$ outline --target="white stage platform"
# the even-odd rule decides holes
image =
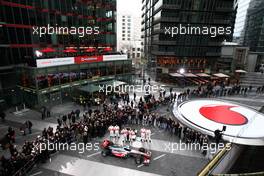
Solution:
[[[214,136],[214,131],[218,129],[222,130],[225,125],[227,130],[223,133],[223,139],[230,142],[240,144],[249,145],[264,146],[264,114],[261,113],[251,108],[241,104],[222,100],[216,99],[199,99],[195,100],[187,101],[179,105],[175,102],[173,112],[176,118],[182,123],[189,127],[207,135]]]

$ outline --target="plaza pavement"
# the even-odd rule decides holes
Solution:
[[[77,152],[67,151],[61,151],[57,153],[45,164],[40,164],[33,168],[29,175],[33,176],[38,175],[66,175],[94,175],[101,176],[105,175],[112,176],[112,175],[119,176],[123,175],[140,176],[151,175],[186,176],[195,175],[205,166],[208,161],[208,158],[203,156],[200,151],[177,151],[172,153],[164,149],[170,143],[179,143],[179,139],[177,137],[173,136],[162,130],[156,128],[152,128],[152,143],[145,147],[151,149],[153,154],[153,161],[149,166],[135,165],[134,160],[130,159],[124,160],[112,157],[103,158],[98,151],[88,151],[88,153],[81,154]],[[10,126],[14,127],[17,133],[17,138],[16,145],[21,146],[25,140],[29,140],[33,139],[40,134],[43,129],[49,126],[56,128],[57,117],[68,113],[72,110],[80,109],[82,115],[83,111],[82,107],[70,102],[52,107],[51,112],[52,117],[41,120],[41,115],[38,111],[31,110],[20,115],[16,115],[11,112],[7,112],[6,122],[0,124],[0,134],[3,136],[9,125]],[[258,95],[253,92],[246,97],[242,96],[222,97],[222,99],[238,102],[252,107],[258,110],[264,105],[264,95]],[[19,128],[26,120],[30,120],[33,124],[33,131],[31,135],[23,136],[19,133]],[[158,113],[173,117],[167,107],[162,107],[157,110]],[[98,139],[92,142],[98,142],[103,139]],[[6,151],[0,151],[1,155]],[[132,100],[133,95],[130,95]]]

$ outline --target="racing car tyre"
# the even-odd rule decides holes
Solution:
[[[143,160],[144,160],[143,156],[136,156],[135,158],[135,162],[137,165],[142,164]]]
[[[102,150],[101,153],[102,156],[105,157],[107,156],[109,152],[106,150]]]

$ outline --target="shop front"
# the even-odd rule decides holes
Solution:
[[[93,84],[98,87],[98,82],[113,80],[128,82],[131,82],[131,77],[132,61],[120,56],[115,60],[113,55],[108,55],[103,61],[104,57],[86,57],[66,58],[65,62],[61,62],[58,58],[53,59],[46,59],[37,62],[37,67],[28,67],[24,66],[18,67],[18,76],[20,81],[18,85],[22,102],[26,102],[31,106],[48,106],[64,103],[62,102],[72,101],[81,94],[80,93],[79,89],[85,86]]]

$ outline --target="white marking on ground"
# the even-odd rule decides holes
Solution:
[[[163,155],[158,156],[153,159],[154,161],[159,159],[167,155],[165,154],[161,154]]]
[[[44,172],[41,171],[37,172],[33,174],[29,175],[31,176],[35,176],[43,173]]]
[[[145,165],[143,164],[141,164],[137,166],[139,168]]]
[[[87,155],[87,158],[100,154],[101,152],[100,151],[89,155]]]
[[[97,162],[70,156],[60,154],[56,156],[53,159],[52,163],[47,163],[42,165],[42,169],[43,168],[61,173],[69,175],[88,176],[86,175],[106,176],[104,175],[113,176],[160,176],[157,174],[140,171],[138,170],[121,167],[108,164],[100,163],[102,162]]]

